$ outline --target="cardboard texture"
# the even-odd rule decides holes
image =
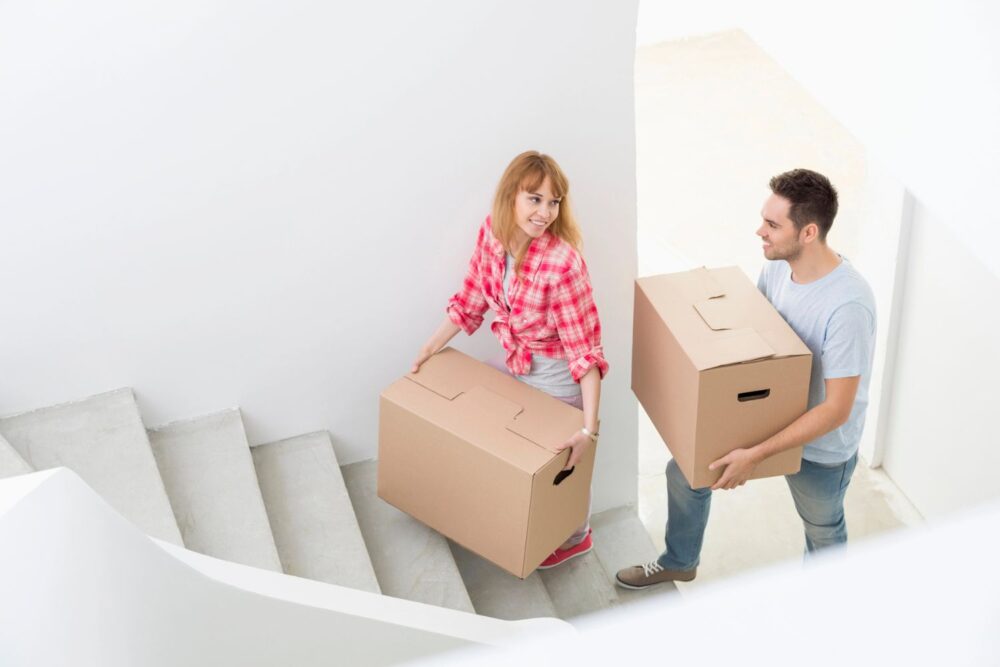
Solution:
[[[380,396],[379,427],[378,496],[408,514],[516,576],[525,578],[586,520],[596,446],[589,449],[570,475],[554,484],[570,453],[554,450],[583,426],[583,412],[449,347],[425,361],[418,374],[408,374],[387,388]]]
[[[701,269],[637,279],[635,287],[632,375],[632,389],[693,489],[711,486],[722,476],[722,470],[708,471],[708,465],[734,449],[755,445],[785,427],[806,411],[812,361],[809,349],[737,266],[715,269]],[[788,474],[800,470],[802,447],[772,455],[756,468],[753,479]]]

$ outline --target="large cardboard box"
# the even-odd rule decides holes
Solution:
[[[693,489],[711,486],[722,476],[722,470],[708,471],[708,465],[734,449],[756,445],[788,425],[806,411],[812,359],[809,349],[738,267],[701,269],[637,279],[635,289],[633,340],[632,389]],[[754,478],[796,473],[800,468],[802,447],[781,452],[763,461],[755,470]]]
[[[555,449],[583,426],[583,412],[449,347],[425,361],[418,374],[409,374],[385,389],[380,396],[378,480],[379,497],[514,575],[524,579],[587,519],[595,447],[591,447],[569,476],[562,473],[570,451],[557,453]]]

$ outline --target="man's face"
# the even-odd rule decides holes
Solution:
[[[798,231],[794,223],[788,216],[791,205],[789,200],[777,194],[772,194],[764,203],[761,214],[763,221],[756,233],[762,240],[764,256],[770,260],[793,260],[798,257],[802,249]]]

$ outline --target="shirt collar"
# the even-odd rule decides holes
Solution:
[[[492,232],[492,222],[488,216],[487,221],[489,225],[489,233],[487,236],[487,248],[490,253],[497,256],[503,257],[506,251],[502,244]]]
[[[549,248],[556,239],[548,230],[540,237],[533,240],[527,249],[521,269],[521,276],[528,283],[532,282]]]

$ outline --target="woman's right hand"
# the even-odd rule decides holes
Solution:
[[[411,373],[417,373],[421,365],[442,348],[462,329],[450,321],[450,317],[445,316],[439,327],[420,350],[411,368]]]
[[[417,357],[413,363],[411,370],[412,373],[418,373],[421,365],[428,359],[433,356],[433,352],[429,352],[424,349],[421,349]]]

